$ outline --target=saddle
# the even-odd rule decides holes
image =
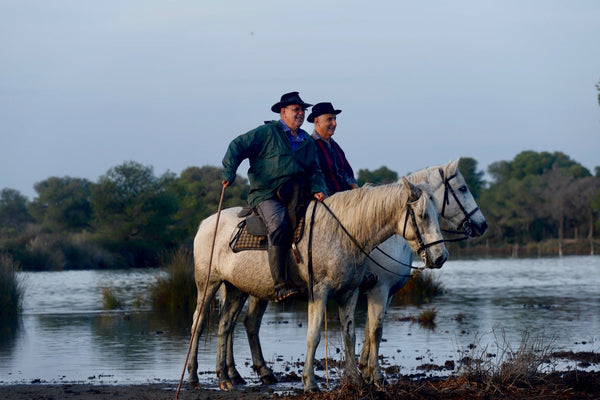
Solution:
[[[280,185],[276,194],[279,200],[286,205],[287,211],[287,215],[293,228],[293,234],[292,247],[297,260],[299,256],[294,246],[302,239],[304,224],[304,217],[310,198],[309,188],[305,181],[300,177],[294,177]],[[238,216],[245,219],[240,222],[230,241],[230,248],[235,252],[246,250],[266,250],[268,242],[267,238],[268,232],[262,219],[255,210],[248,206],[243,207]]]
[[[242,209],[238,214],[239,218],[244,218],[239,222],[230,239],[229,245],[233,252],[238,252],[246,250],[267,250],[268,241],[267,238],[268,233],[265,225],[261,217],[251,207],[246,205]],[[304,215],[302,215],[298,221],[298,223],[293,233],[293,243],[297,243],[302,239],[304,227]]]

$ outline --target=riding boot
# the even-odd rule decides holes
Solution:
[[[274,280],[275,292],[275,301],[278,302],[283,300],[291,296],[297,295],[299,292],[286,278],[286,263],[288,256],[288,249],[286,246],[276,245],[268,245],[268,257],[271,274]]]

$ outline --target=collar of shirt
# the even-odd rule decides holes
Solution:
[[[320,140],[329,146],[331,146],[331,142],[332,140],[330,137],[330,141],[326,140],[319,135],[315,130],[312,135],[312,138],[315,140]]]
[[[284,120],[279,120],[279,121],[287,135],[291,143],[294,150],[296,149],[298,144],[302,142],[308,138],[308,134],[301,129],[298,129],[297,134],[296,136],[293,136],[291,130],[283,121]]]

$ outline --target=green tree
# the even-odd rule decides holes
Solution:
[[[366,169],[359,169],[357,179],[357,183],[360,187],[366,183],[377,184],[383,184],[397,182],[399,178],[397,172],[389,170],[385,165],[374,171]]]
[[[51,177],[34,185],[34,188],[39,196],[31,203],[30,208],[31,213],[44,228],[50,231],[58,232],[67,230],[76,231],[89,227],[91,220],[90,189],[91,182],[85,179],[68,177]]]
[[[17,232],[23,229],[26,224],[34,221],[33,217],[29,214],[28,209],[29,204],[27,198],[18,191],[14,189],[4,188],[0,193],[0,226],[2,231],[9,230],[12,232]]]
[[[167,191],[167,187],[172,184],[175,176],[171,173],[166,173],[159,177],[155,177],[152,166],[144,166],[137,162],[129,161],[110,169],[105,175],[101,176],[97,184],[91,188],[91,201],[94,217],[93,224],[99,239],[105,246],[126,256],[128,264],[132,266],[143,266],[155,264],[157,254],[174,244],[175,240],[172,234],[173,216],[178,209],[175,197]]]
[[[475,159],[467,157],[461,157],[459,161],[458,167],[465,180],[470,191],[475,199],[478,199],[485,187],[485,181],[483,180],[484,172],[482,171],[477,171],[477,162]]]
[[[169,192],[175,196],[179,205],[174,224],[177,228],[178,236],[181,241],[191,242],[198,228],[200,221],[217,211],[222,189],[220,174],[221,169],[213,166],[205,166],[201,167],[187,167],[169,188]],[[238,176],[232,185],[228,187],[224,195],[223,207],[238,206],[245,204],[249,187],[246,179]]]
[[[554,169],[563,169],[567,171],[570,176],[577,178],[591,176],[590,171],[578,163],[570,159],[570,157],[561,152],[556,152],[552,153],[546,152],[524,151],[515,156],[512,162],[502,161],[493,163],[488,167],[488,171],[496,183],[513,178],[518,179],[522,179],[526,176],[531,175],[541,175]]]

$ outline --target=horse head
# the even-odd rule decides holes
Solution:
[[[438,168],[438,172],[440,181],[436,188],[433,198],[440,215],[444,218],[451,228],[460,231],[451,233],[460,233],[472,238],[480,236],[484,234],[488,227],[487,222],[468,187],[464,178],[458,168],[459,160],[456,160]]]
[[[402,225],[399,231],[408,242],[413,250],[418,253],[421,258],[424,262],[427,268],[441,268],[448,257],[448,253],[441,232],[438,221],[438,212],[432,200],[432,194],[427,184],[423,184],[415,185],[411,183],[403,176],[402,180],[404,187],[408,194],[405,217],[400,222]]]

